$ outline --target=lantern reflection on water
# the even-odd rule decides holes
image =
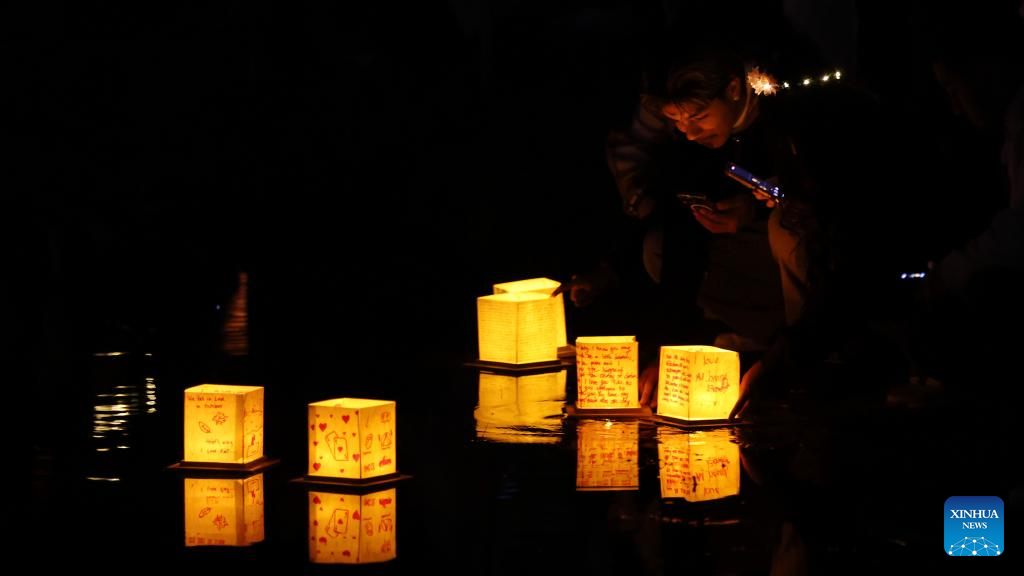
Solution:
[[[576,487],[578,491],[635,490],[639,488],[639,464],[638,459],[639,421],[590,420],[586,419],[578,422],[578,442]]]
[[[559,370],[520,376],[483,372],[479,373],[479,401],[474,413],[477,437],[489,441],[509,443],[558,443],[562,425],[562,409],[565,403],[566,370]]]
[[[359,564],[388,561],[396,557],[397,488],[390,489],[364,494],[359,494],[313,491],[309,491],[309,560],[317,564]]]
[[[186,547],[199,546],[246,546],[264,540],[264,506],[263,474],[258,474],[242,479],[220,478],[199,478],[185,477],[184,482],[185,542]]]
[[[686,432],[661,426],[658,431],[659,472],[662,498],[682,498],[690,502],[714,500],[739,494],[740,485],[740,468],[739,445],[731,441],[729,430],[724,429]]]

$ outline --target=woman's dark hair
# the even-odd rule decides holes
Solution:
[[[648,69],[645,79],[645,87],[641,101],[648,111],[659,115],[664,104],[673,103],[693,102],[705,105],[723,94],[730,81],[735,77],[744,80],[746,76],[744,62],[739,56],[727,50],[704,46],[691,49],[682,54],[667,58]]]

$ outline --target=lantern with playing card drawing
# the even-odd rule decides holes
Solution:
[[[337,479],[357,481],[382,477],[396,473],[396,405],[394,401],[348,398],[339,398],[308,404],[309,439],[307,476],[314,478]]]
[[[335,563],[358,564],[388,561],[396,557],[397,488],[362,494],[319,491],[309,491],[309,560],[317,564],[331,564]]]

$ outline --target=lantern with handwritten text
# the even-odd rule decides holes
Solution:
[[[387,561],[396,558],[397,489],[390,489],[364,494],[347,494],[313,491],[309,491],[309,561],[318,564],[361,564]]]
[[[191,463],[210,463],[228,465],[245,465],[263,458],[264,387],[214,384],[202,384],[185,390],[184,423],[184,461]]]
[[[558,347],[565,341],[564,316],[564,305],[560,294],[554,297],[542,292],[519,291],[482,296],[477,299],[479,356],[481,361],[516,365],[545,362],[556,362],[558,358]]]
[[[263,474],[257,474],[243,479],[211,478],[197,478],[185,477],[184,482],[185,546],[246,546],[264,540],[264,505]]]
[[[689,432],[664,427],[658,429],[659,472],[662,498],[682,498],[690,502],[715,500],[739,494],[740,485],[740,470],[739,445],[731,441],[728,430],[693,431]]]
[[[307,474],[311,476],[351,480],[363,480],[396,473],[396,405],[395,401],[349,398],[339,398],[308,404],[309,437]]]
[[[577,337],[576,342],[577,384],[577,397],[576,406],[581,409],[639,408],[638,391],[638,345],[634,336],[603,336],[601,337]]]
[[[710,346],[662,346],[660,356],[657,415],[689,421],[726,419],[738,399],[740,371],[739,353]]]
[[[577,429],[578,437],[576,490],[581,491],[635,490],[639,488],[639,464],[638,459],[639,437],[639,421],[579,420]]]
[[[562,370],[523,375],[498,374],[481,371],[479,375],[479,401],[474,413],[477,437],[490,441],[509,443],[557,443],[561,435],[562,419],[562,410],[565,404],[567,372]]]
[[[532,292],[551,296],[561,285],[558,281],[546,278],[534,278],[523,280],[493,284],[494,295],[514,292]],[[555,327],[556,345],[560,347],[567,345],[564,298],[560,292],[552,297],[557,301],[555,308]]]

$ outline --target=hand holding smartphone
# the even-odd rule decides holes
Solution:
[[[691,205],[693,215],[702,226],[712,233],[734,233],[743,227],[750,224],[755,218],[757,202],[747,194],[737,194],[708,205]]]
[[[755,196],[759,199],[767,202],[770,207],[776,205],[781,206],[785,201],[785,195],[778,185],[770,180],[760,178],[743,168],[734,163],[729,163],[725,171],[726,175],[751,189]]]
[[[714,204],[705,194],[678,193],[675,195],[679,201],[685,206],[687,206],[694,210],[709,212],[714,212]]]

